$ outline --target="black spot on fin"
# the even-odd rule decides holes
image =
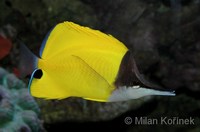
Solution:
[[[37,69],[34,73],[33,78],[40,79],[42,77],[43,73],[41,69]]]

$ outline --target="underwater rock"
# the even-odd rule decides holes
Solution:
[[[44,130],[42,124],[41,120],[38,118],[40,111],[40,110],[36,102],[32,96],[28,93],[28,89],[26,88],[24,83],[12,74],[9,73],[2,68],[0,66],[0,131],[3,132],[14,132],[12,131],[19,132],[23,132],[21,131],[30,132],[38,132]]]
[[[152,97],[146,97],[141,99],[128,101],[122,102],[108,103],[104,103],[86,100],[79,98],[69,98],[62,100],[49,100],[37,99],[37,101],[41,109],[41,115],[45,123],[50,124],[58,122],[71,121],[101,121],[110,120],[122,114],[127,111],[139,108],[142,104],[152,99],[150,98]]]
[[[80,0],[62,0],[58,1],[52,0],[43,0],[43,2],[45,5],[47,10],[50,15],[49,14],[49,19],[53,24],[57,24],[58,22],[67,21],[72,21],[73,19],[73,22],[80,23],[83,25],[89,25],[92,27],[94,27],[98,21],[96,15],[94,11],[91,7],[86,4],[85,4]]]

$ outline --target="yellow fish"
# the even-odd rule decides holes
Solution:
[[[25,60],[35,62],[29,68],[22,63],[20,64],[25,73],[26,72],[33,70],[29,84],[29,89],[32,96],[40,98],[51,99],[62,99],[70,97],[80,97],[89,100],[105,102],[110,102],[123,101],[131,99],[135,99],[149,95],[167,95],[171,96],[176,94],[173,92],[167,91],[163,91],[142,87],[145,82],[140,75],[134,60],[128,48],[121,42],[112,36],[90,28],[81,26],[72,22],[64,22],[56,25],[47,35],[43,42],[40,52],[40,58],[37,57],[30,52],[26,47],[21,46],[25,56],[22,56]],[[139,79],[140,83],[137,83]]]

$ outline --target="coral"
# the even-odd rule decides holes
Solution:
[[[33,97],[32,98],[28,92],[28,90],[25,86],[25,84],[14,75],[9,73],[2,68],[0,66],[0,131],[3,132],[19,132],[23,131],[30,132],[37,132],[42,131],[44,130],[42,124],[41,120],[38,117],[40,110],[38,106]]]

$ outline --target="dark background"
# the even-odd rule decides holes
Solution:
[[[39,105],[41,109],[41,118],[44,122],[44,126],[48,132],[52,132],[62,129],[69,131],[71,127],[74,131],[79,128],[86,130],[110,130],[108,131],[118,130],[127,132],[132,131],[200,131],[199,121],[200,100],[200,5],[200,0],[104,0],[99,1],[91,0],[0,0],[0,28],[1,34],[11,41],[12,47],[8,55],[1,59],[0,66],[13,73],[18,75],[18,71],[17,67],[19,60],[19,39],[36,54],[38,54],[41,42],[48,31],[55,25],[60,22],[66,21],[70,21],[99,30],[103,32],[111,34],[125,44],[133,53],[140,72],[149,80],[157,84],[166,89],[175,89],[177,94],[175,97],[154,97],[117,103],[100,103],[88,101],[84,101],[81,99],[67,99],[59,101],[46,101],[37,99]],[[191,117],[195,118],[195,125],[125,125],[124,120],[126,116],[133,117],[142,117],[146,116],[150,118],[160,118],[161,116],[187,118]],[[23,79],[27,84],[27,79]]]

